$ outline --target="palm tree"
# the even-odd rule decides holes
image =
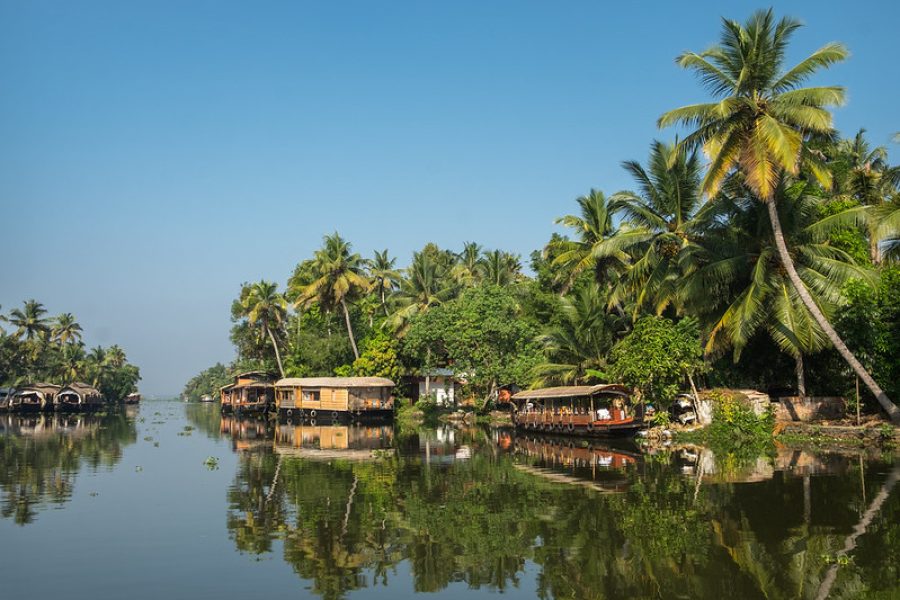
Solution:
[[[127,361],[126,355],[123,349],[117,345],[112,345],[106,350],[104,363],[111,367],[117,369],[122,367]]]
[[[77,323],[73,314],[69,313],[64,313],[57,316],[54,321],[51,328],[51,333],[52,339],[62,345],[79,342],[82,338],[82,334],[83,330],[80,324]]]
[[[61,380],[66,383],[71,383],[80,380],[86,369],[86,357],[83,344],[79,342],[64,344],[60,353],[59,358],[58,372]]]
[[[412,318],[434,306],[445,302],[454,296],[456,288],[447,268],[429,252],[413,252],[413,258],[411,264],[405,271],[405,276],[402,280],[398,296],[399,308],[390,316],[389,323],[399,334],[403,332]]]
[[[482,253],[482,247],[475,242],[465,242],[463,248],[462,252],[456,255],[457,262],[453,267],[451,271],[451,275],[461,286],[468,287],[473,286],[477,284],[481,275],[479,267]]]
[[[588,195],[576,198],[580,209],[580,215],[567,215],[556,220],[556,223],[575,230],[576,240],[560,239],[552,242],[546,251],[558,253],[552,265],[561,267],[564,280],[560,295],[565,295],[582,272],[592,269],[596,282],[604,284],[608,283],[614,273],[626,263],[627,255],[619,249],[610,246],[609,241],[618,232],[613,218],[618,208],[614,203],[610,203],[601,191],[592,189]]]
[[[603,372],[607,366],[606,358],[618,335],[624,331],[625,324],[620,316],[606,312],[607,301],[596,286],[584,286],[575,294],[561,298],[563,318],[559,324],[550,328],[537,339],[543,344],[546,360],[535,368],[535,386],[579,384],[605,378]]]
[[[823,349],[829,343],[826,334],[803,303],[779,260],[766,207],[751,197],[733,198],[723,194],[712,201],[710,206],[718,206],[720,214],[730,214],[707,231],[700,244],[689,252],[679,292],[690,311],[705,320],[708,333],[706,352],[711,353],[728,347],[733,348],[736,360],[753,335],[766,330],[780,348],[795,359],[798,389],[801,396],[806,394],[802,357]],[[799,275],[822,312],[832,315],[842,299],[841,290],[852,278],[873,281],[874,273],[857,265],[847,253],[821,240],[828,236],[817,227],[818,206],[825,201],[813,194],[812,183],[798,182],[788,185],[784,182],[777,187],[774,195],[787,238],[793,249]]]
[[[258,327],[263,336],[267,337],[272,345],[281,377],[285,375],[277,341],[273,331],[276,328],[280,329],[286,319],[288,303],[283,294],[278,292],[276,283],[263,280],[249,285],[245,285],[241,292],[240,305],[241,316],[246,318],[251,326]]]
[[[33,299],[24,302],[23,309],[14,309],[10,311],[10,315],[6,320],[17,329],[13,335],[18,339],[24,338],[29,341],[39,338],[44,338],[50,331],[48,320],[45,316],[47,311],[42,304]]]
[[[513,283],[521,276],[521,262],[519,256],[499,250],[494,250],[485,253],[483,257],[478,261],[477,270],[480,276],[479,279],[486,284],[504,287]]]
[[[351,244],[343,239],[336,233],[324,237],[323,247],[316,251],[313,262],[314,281],[297,291],[297,306],[306,306],[316,301],[325,311],[332,311],[339,305],[343,312],[348,335],[355,358],[360,358],[352,327],[347,302],[358,294],[368,292],[369,284],[364,272],[364,261],[359,254],[351,253]]]
[[[109,365],[106,356],[106,350],[99,345],[90,350],[84,360],[84,370],[86,375],[91,378],[93,387],[98,387]]]
[[[872,209],[873,234],[879,245],[883,259],[896,261],[900,260],[900,194],[895,194],[889,201]]]
[[[611,302],[622,302],[628,297],[633,299],[635,313],[649,303],[658,315],[677,299],[677,288],[682,270],[679,264],[684,249],[699,236],[697,214],[702,202],[700,183],[702,175],[701,165],[696,153],[686,153],[676,146],[654,141],[651,146],[649,161],[646,169],[636,161],[627,161],[622,164],[638,185],[637,191],[620,191],[611,197],[626,224],[613,238],[612,242],[633,257],[611,297]]]
[[[380,252],[375,251],[374,258],[367,262],[372,288],[379,296],[381,306],[385,316],[389,315],[387,304],[387,298],[397,290],[401,276],[399,272],[395,267],[396,262],[396,258],[390,258],[387,249]]]
[[[802,25],[794,19],[784,17],[776,23],[773,10],[755,12],[745,25],[724,19],[720,44],[700,53],[688,52],[678,57],[677,64],[697,73],[706,87],[720,101],[681,107],[666,113],[657,121],[660,128],[681,123],[695,129],[683,140],[687,148],[703,147],[711,162],[703,184],[706,194],[715,195],[725,177],[735,169],[740,172],[744,183],[767,208],[779,258],[800,298],[836,349],[865,383],[894,421],[900,422],[900,412],[844,343],[815,302],[798,274],[786,244],[779,220],[774,192],[783,174],[798,175],[802,166],[823,185],[831,186],[831,175],[803,142],[812,135],[829,135],[832,131],[832,116],[827,107],[841,105],[844,101],[844,89],[838,86],[799,87],[814,73],[846,58],[849,54],[843,44],[828,43],[792,68],[784,69],[785,53],[790,37]]]

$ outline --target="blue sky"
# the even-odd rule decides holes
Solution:
[[[199,369],[234,357],[228,338],[230,304],[242,282],[266,278],[284,283],[294,265],[314,252],[323,234],[338,230],[363,256],[386,247],[405,265],[412,251],[430,241],[456,250],[467,239],[527,255],[544,244],[554,229],[553,218],[572,211],[575,198],[593,187],[612,192],[630,185],[618,163],[645,157],[650,140],[673,136],[655,129],[655,119],[667,109],[707,98],[692,76],[674,66],[673,58],[684,49],[700,50],[717,41],[720,15],[744,20],[759,3],[447,2],[60,2],[0,0],[0,204],[5,241],[0,244],[0,303],[5,311],[33,296],[54,313],[75,312],[91,345],[119,343],[142,369],[146,394],[174,394]],[[853,57],[816,81],[846,85],[850,103],[836,112],[837,127],[847,135],[865,126],[873,143],[886,144],[900,127],[896,2],[789,2],[775,8],[807,23],[792,42],[796,60],[834,39],[848,44]]]

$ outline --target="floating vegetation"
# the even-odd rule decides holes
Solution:
[[[151,442],[153,441],[153,437],[151,436],[147,436],[142,439],[146,442]]]
[[[139,465],[135,467],[135,472],[141,472],[143,471],[143,467]]]
[[[203,464],[209,471],[218,470],[219,466],[217,457],[208,456]]]

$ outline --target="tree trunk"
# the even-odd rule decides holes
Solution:
[[[390,316],[389,315],[388,309],[386,303],[386,296],[383,284],[380,291],[382,308],[386,317]]]
[[[797,381],[798,396],[802,399],[806,399],[806,390],[804,372],[804,363],[802,354],[798,353],[795,357],[795,366]]]
[[[281,377],[284,379],[285,375],[277,343],[272,332],[270,328],[266,327],[266,330],[268,334],[274,349],[276,356],[276,358]]]
[[[357,346],[355,340],[350,319],[349,312],[344,299],[341,299],[341,304],[343,311],[348,334],[349,339],[351,344],[355,359],[359,359],[359,354]]]
[[[774,199],[766,203],[772,227],[777,250],[783,266],[802,301],[837,350],[854,371],[864,382],[890,417],[893,422],[900,423],[900,411],[851,352],[813,300],[798,274],[786,246]]]

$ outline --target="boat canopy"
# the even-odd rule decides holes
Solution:
[[[311,377],[309,378],[285,378],[276,382],[276,387],[322,387],[326,388],[389,387],[394,387],[395,383],[390,379],[379,377]]]
[[[516,401],[521,400],[536,400],[566,398],[573,398],[588,397],[600,394],[612,394],[626,396],[630,396],[630,391],[626,386],[618,384],[602,384],[590,386],[562,386],[520,391],[512,396],[512,400]]]

